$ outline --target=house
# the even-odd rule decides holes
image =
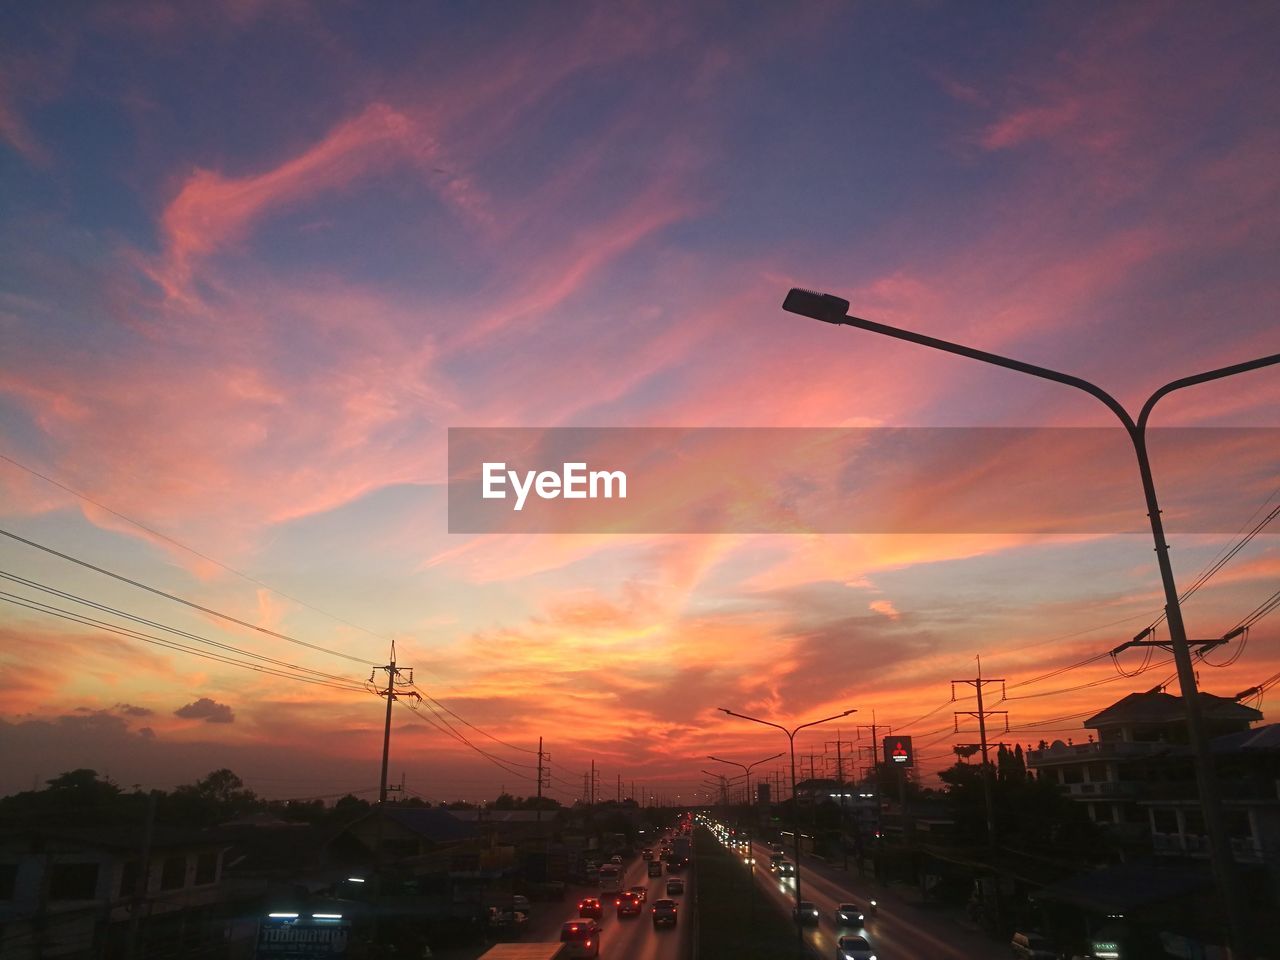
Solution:
[[[1182,698],[1156,690],[1130,694],[1084,721],[1084,727],[1095,732],[1083,743],[1056,741],[1027,751],[1027,766],[1041,778],[1057,784],[1071,799],[1084,805],[1091,819],[1108,831],[1119,843],[1149,848],[1153,833],[1166,832],[1163,815],[1158,823],[1149,800],[1196,795],[1194,765],[1189,743]],[[1206,732],[1212,738],[1249,732],[1252,723],[1263,718],[1260,712],[1233,700],[1199,693]]]
[[[164,949],[199,958],[222,942],[229,917],[222,888],[224,860],[228,847],[219,835],[186,830],[116,826],[112,827],[31,829],[0,835],[0,960],[33,960],[46,958],[111,957],[123,955],[130,940],[140,953]]]
[[[1092,733],[1084,743],[1055,741],[1027,751],[1027,766],[1086,808],[1091,818],[1112,836],[1126,858],[1153,856],[1196,862],[1208,861],[1208,846],[1182,698],[1156,689],[1126,696],[1083,722]],[[1263,714],[1234,700],[1200,692],[1200,702],[1233,855],[1256,898],[1280,905],[1280,729],[1275,725],[1253,728]]]

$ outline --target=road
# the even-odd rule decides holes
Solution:
[[[607,907],[602,920],[601,957],[610,960],[688,960],[692,955],[694,871],[689,867],[677,875],[685,881],[685,894],[670,895],[678,903],[678,921],[675,928],[654,929],[649,910],[654,900],[666,897],[666,876],[649,878],[645,861],[637,859],[625,867],[623,887],[643,885],[648,888],[648,898],[639,917],[617,917],[612,907]],[[526,941],[559,940],[561,923],[578,917],[577,901],[583,896],[598,895],[598,891],[583,886],[571,886],[564,903],[536,905],[528,930],[521,939]]]
[[[832,877],[829,872],[801,861],[801,894],[803,899],[813,901],[820,912],[819,926],[806,928],[805,938],[821,957],[834,957],[837,937],[845,933],[864,935],[875,951],[878,960],[1006,960],[1009,948],[943,919],[933,917],[916,906],[888,897],[872,883],[846,876]],[[764,896],[790,916],[794,901],[794,887],[789,883],[783,884],[768,870],[769,848],[759,842],[755,847],[757,883]],[[865,929],[837,927],[833,917],[837,903],[852,901],[865,905],[872,898],[878,899],[880,906],[875,916],[868,914]]]

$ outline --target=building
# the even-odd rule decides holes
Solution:
[[[1090,732],[1085,743],[1058,740],[1027,752],[1028,768],[1056,785],[1073,800],[1085,806],[1092,820],[1108,832],[1126,854],[1145,854],[1199,860],[1207,859],[1208,849],[1182,699],[1157,689],[1128,695],[1083,722]],[[1199,698],[1224,805],[1233,854],[1238,863],[1265,868],[1271,891],[1280,890],[1280,733],[1274,725],[1253,729],[1263,714],[1236,701],[1201,692]]]
[[[134,827],[24,830],[0,837],[0,954],[3,960],[123,956],[130,939],[138,949],[177,951],[189,957],[213,956],[215,948],[225,949],[226,928],[232,921],[223,887],[224,859],[229,849],[225,837],[157,827],[149,833]]]

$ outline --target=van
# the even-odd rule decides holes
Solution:
[[[655,860],[650,860],[647,865],[647,875],[650,877],[660,877],[662,874],[662,862]]]
[[[1015,933],[1012,938],[1011,943],[1012,956],[1018,960],[1060,960],[1061,955],[1057,948],[1048,939],[1037,933]]]
[[[600,927],[592,918],[566,921],[562,926],[560,940],[568,957],[579,958],[597,958],[600,954]]]

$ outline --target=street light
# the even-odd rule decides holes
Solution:
[[[796,797],[795,736],[800,730],[845,717],[857,712],[856,708],[847,710],[839,714],[802,724],[790,730],[777,723],[737,713],[722,706],[719,710],[731,716],[773,727],[782,731],[788,737],[790,753],[792,816],[793,823],[795,874],[795,924],[797,935],[797,956],[803,958],[805,954],[803,938],[803,928],[800,923],[801,881],[801,872],[800,868],[801,852],[798,806]]]
[[[750,788],[750,770],[759,764],[780,758],[784,755],[780,752],[772,756],[754,762],[748,765],[714,756],[708,755],[707,759],[736,766],[743,770],[746,781],[747,804],[749,814],[752,803]]]
[[[729,804],[728,786],[742,778],[737,777],[727,778],[721,774],[703,768],[702,772],[713,778],[714,784],[719,791],[721,805],[727,807]],[[709,786],[704,780],[704,786]]]
[[[1208,832],[1211,863],[1227,918],[1229,937],[1237,957],[1255,956],[1238,884],[1199,703],[1196,681],[1146,446],[1146,426],[1157,402],[1173,391],[1280,363],[1280,353],[1174,380],[1157,389],[1142,406],[1136,422],[1123,405],[1103,389],[1082,378],[966,346],[848,315],[849,302],[839,297],[793,288],[784,299],[783,310],[837,325],[847,325],[1075,387],[1098,399],[1122,422],[1133,445],[1138,464],[1166,601],[1165,609],[1194,758],[1199,795]]]

